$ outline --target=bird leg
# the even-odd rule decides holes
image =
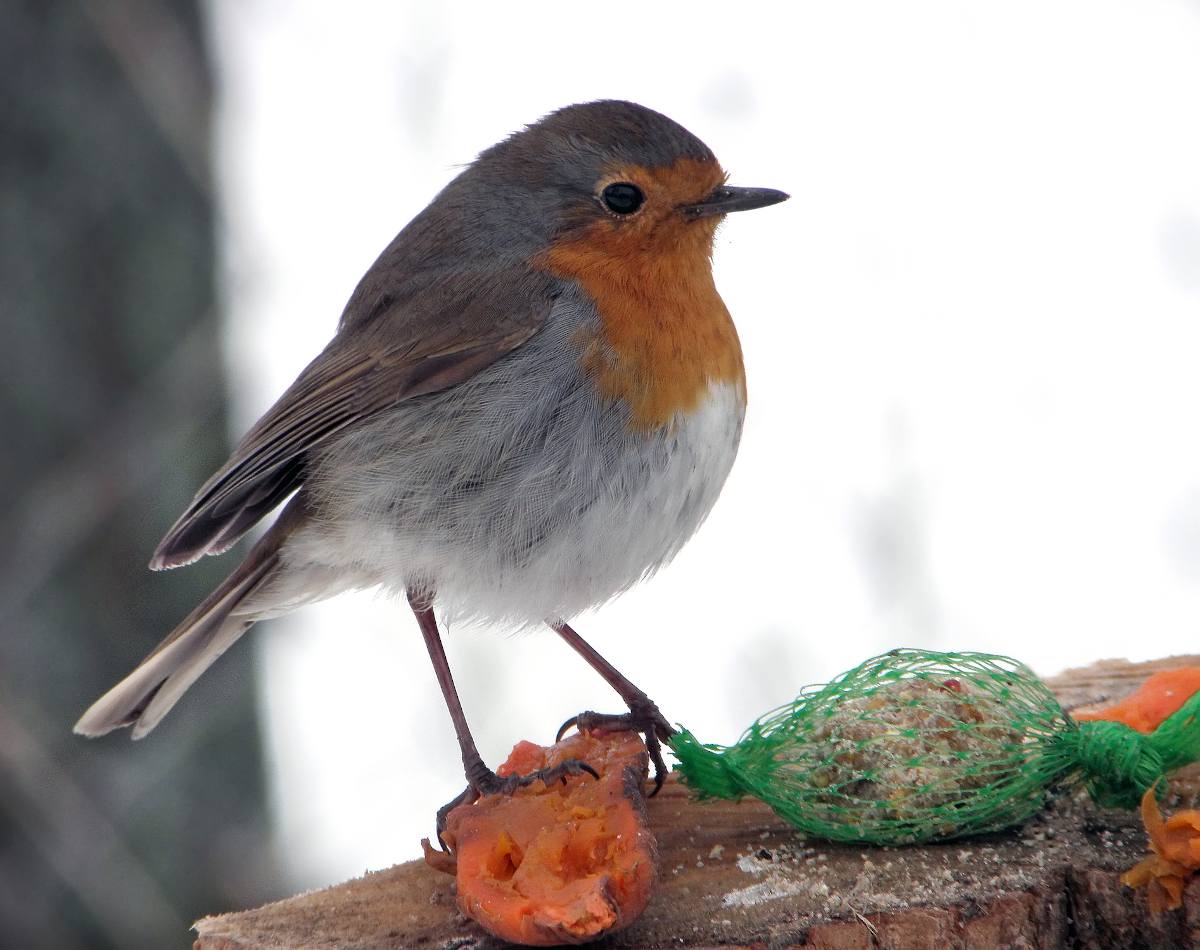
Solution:
[[[603,714],[591,711],[585,711],[569,719],[560,728],[555,741],[561,740],[564,733],[572,727],[592,732],[637,731],[644,736],[647,749],[654,767],[654,789],[651,795],[657,794],[664,782],[667,769],[662,757],[661,742],[668,742],[676,732],[652,700],[645,693],[626,678],[564,621],[548,624],[603,677],[627,705],[629,712],[624,714]]]
[[[553,767],[540,769],[525,775],[508,775],[501,778],[483,762],[472,737],[452,677],[433,611],[427,600],[409,591],[408,598],[421,630],[458,739],[468,785],[464,792],[437,811],[437,829],[439,845],[447,814],[457,805],[473,801],[482,795],[511,794],[517,789],[540,781],[547,785],[560,780],[565,782],[566,776],[587,773],[599,779],[595,770],[584,762],[574,759],[566,760]]]

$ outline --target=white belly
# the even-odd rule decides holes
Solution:
[[[470,464],[453,451],[460,442],[472,465],[481,453],[502,451],[483,442],[510,448],[529,436],[516,405],[474,430],[470,438],[449,439],[441,428],[442,451],[419,451],[417,442],[385,452],[377,467],[365,461],[349,474],[340,469],[337,487],[323,492],[326,517],[291,540],[285,551],[293,594],[275,589],[272,597],[293,604],[326,596],[338,589],[383,585],[397,591],[427,587],[446,616],[518,627],[569,618],[624,591],[670,560],[700,525],[714,504],[734,462],[745,408],[736,386],[716,383],[696,411],[678,418],[668,431],[645,435],[630,432],[625,420],[597,420],[595,404],[561,405],[552,418],[562,432],[540,441],[536,451],[526,445],[487,470],[495,478],[483,489],[475,477],[469,491],[457,491],[455,477]],[[378,445],[381,433],[367,434],[363,444]],[[405,460],[405,471],[396,471],[398,457]],[[498,431],[508,419],[512,432]]]
[[[695,413],[681,420],[671,435],[651,440],[610,465],[614,491],[600,497],[576,523],[564,524],[539,550],[536,557],[521,569],[494,571],[478,564],[476,571],[443,578],[437,593],[452,613],[459,612],[523,623],[569,618],[620,594],[668,562],[699,527],[714,504],[732,467],[741,433],[744,406],[734,386],[719,385]],[[473,609],[473,604],[487,604],[483,610]]]

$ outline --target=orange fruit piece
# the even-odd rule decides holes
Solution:
[[[1195,693],[1200,690],[1200,667],[1183,667],[1157,673],[1149,677],[1136,692],[1116,703],[1098,711],[1073,713],[1073,717],[1078,721],[1102,720],[1120,722],[1142,733],[1149,733],[1175,712]]]
[[[533,946],[584,943],[626,926],[638,917],[648,903],[656,876],[657,846],[647,826],[643,792],[648,766],[647,752],[638,734],[624,732],[605,735],[577,734],[547,748],[521,741],[497,774],[524,774],[576,757],[598,771],[600,779],[584,774],[547,786],[539,782],[508,795],[488,796],[450,811],[443,837],[456,859],[457,902],[460,909],[495,936],[516,943]]]

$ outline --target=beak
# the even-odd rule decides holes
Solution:
[[[779,203],[788,199],[788,194],[778,190],[766,188],[750,188],[721,185],[714,189],[710,195],[699,203],[681,206],[679,210],[687,218],[694,219],[765,207]]]

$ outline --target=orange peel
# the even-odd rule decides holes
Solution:
[[[1189,878],[1200,866],[1200,810],[1192,809],[1182,810],[1165,819],[1160,811],[1153,787],[1146,791],[1141,801],[1141,816],[1146,829],[1152,854],[1123,874],[1121,878],[1122,883],[1133,888],[1146,887],[1151,911],[1156,914],[1181,907],[1184,888]]]

